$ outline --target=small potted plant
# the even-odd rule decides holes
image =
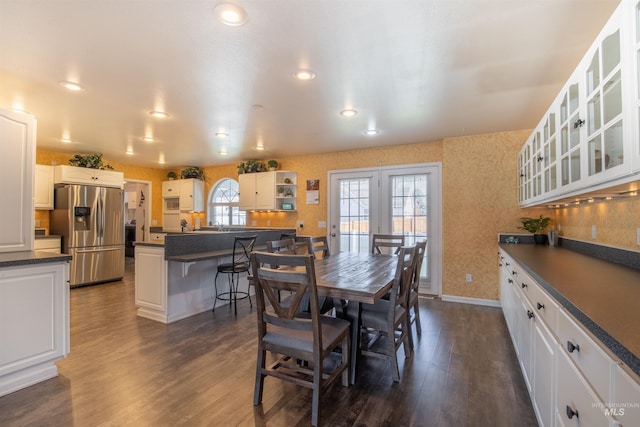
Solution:
[[[270,171],[276,171],[278,167],[278,163],[277,161],[272,159],[273,160],[268,160],[267,164],[269,172]]]
[[[281,197],[285,194],[284,193],[285,190],[283,186],[278,186],[277,189],[277,193],[279,197]]]
[[[517,228],[533,233],[534,241],[537,244],[547,244],[547,234],[545,234],[545,230],[551,222],[551,218],[545,216],[544,218],[542,214],[537,218],[521,217],[520,219],[522,226]]]
[[[71,166],[81,167],[88,168],[104,170],[113,170],[112,165],[104,164],[102,158],[102,154],[87,154],[85,155],[77,154],[68,161]]]
[[[173,171],[171,171],[167,173],[167,176],[168,180],[175,180],[177,177],[176,173]]]

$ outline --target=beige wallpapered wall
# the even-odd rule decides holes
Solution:
[[[295,227],[298,220],[304,221],[304,227],[298,234],[313,235],[326,234],[327,230],[317,226],[319,221],[327,221],[327,172],[334,170],[433,162],[443,162],[443,232],[442,264],[443,294],[475,298],[498,299],[497,254],[497,233],[502,232],[523,232],[518,229],[520,216],[535,216],[544,213],[554,218],[554,226],[560,223],[562,236],[591,241],[591,224],[597,225],[597,243],[613,245],[636,249],[635,231],[640,225],[640,200],[634,199],[553,210],[544,209],[520,209],[517,204],[517,182],[516,155],[531,131],[510,132],[445,139],[441,141],[304,156],[276,159],[281,162],[281,169],[298,172],[298,212],[276,213],[249,213],[248,222],[256,221],[256,226],[264,227],[269,220],[272,226]],[[111,162],[105,158],[117,170],[124,172],[125,178],[147,180],[153,183],[153,217],[161,226],[161,184],[168,170],[139,167]],[[205,198],[215,183],[226,177],[237,177],[236,163],[230,165],[206,167]],[[36,162],[40,164],[66,164],[71,154],[37,150]],[[320,179],[320,204],[307,206],[305,184],[308,179]],[[48,211],[36,211],[36,219],[41,219],[41,225],[48,227]],[[465,273],[473,274],[473,281],[466,284]],[[207,215],[200,213],[203,225]]]

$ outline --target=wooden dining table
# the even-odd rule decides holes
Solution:
[[[384,296],[391,288],[399,257],[391,255],[379,255],[367,253],[340,252],[315,261],[315,267],[318,295],[358,302],[358,315],[351,319],[350,381],[353,385],[355,379],[359,352],[360,322],[360,312],[362,304],[372,304]]]

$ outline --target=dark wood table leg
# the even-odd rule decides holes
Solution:
[[[356,373],[358,358],[360,354],[359,348],[360,340],[361,315],[362,307],[362,303],[358,303],[358,307],[357,314],[354,319],[349,319],[351,323],[351,343],[350,366],[350,382],[352,385],[355,384]]]

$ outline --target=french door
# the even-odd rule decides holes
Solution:
[[[441,164],[435,163],[368,169],[329,171],[329,238],[332,252],[348,251],[353,252],[370,252],[372,233],[404,234],[406,244],[411,245],[420,240],[427,239],[428,243],[421,273],[421,293],[437,295],[441,294]]]

